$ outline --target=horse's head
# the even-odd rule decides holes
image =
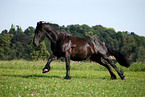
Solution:
[[[61,30],[60,30],[58,25],[57,24],[47,23],[41,21],[37,23],[37,27],[36,27],[34,39],[33,41],[34,45],[38,46],[43,39],[44,41],[44,39],[46,35],[48,39],[49,38],[52,43],[54,43],[58,40],[58,36],[60,32],[61,34]]]
[[[40,21],[41,22],[38,22],[36,27],[35,34],[33,41],[33,43],[35,46],[39,46],[40,42],[43,41],[46,35],[46,32],[44,28],[44,24]]]

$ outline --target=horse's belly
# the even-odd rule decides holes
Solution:
[[[75,55],[77,56],[72,55],[71,58],[71,60],[77,61],[86,60],[88,58],[86,57],[82,57],[79,55]]]
[[[87,47],[88,48],[76,49],[78,48],[74,49],[73,50],[71,54],[71,60],[78,61],[85,60],[90,57],[92,53],[91,48]]]

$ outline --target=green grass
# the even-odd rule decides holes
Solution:
[[[38,97],[60,97],[58,96],[66,97],[70,96],[77,97],[145,97],[145,63],[135,63],[129,68],[122,67],[119,65],[117,65],[120,70],[124,70],[125,75],[128,79],[122,81],[115,71],[114,72],[117,76],[117,80],[110,80],[110,75],[107,69],[95,63],[83,62],[80,63],[76,62],[71,62],[71,75],[72,79],[70,80],[63,79],[65,75],[65,63],[63,62],[56,62],[56,61],[51,63],[51,70],[49,73],[43,74],[41,73],[44,66],[46,62],[42,61],[28,62],[30,61],[19,60],[21,61],[0,61],[0,97],[33,97],[31,96]]]

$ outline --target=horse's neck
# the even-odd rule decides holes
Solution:
[[[58,37],[59,36],[55,33],[47,33],[46,36],[51,42],[51,44],[56,44]]]
[[[54,32],[50,33],[45,34],[47,35],[47,38],[49,38],[51,42],[51,44],[55,46],[57,42],[58,41],[62,41],[60,40],[64,39],[64,37],[68,35],[67,33],[63,32]]]

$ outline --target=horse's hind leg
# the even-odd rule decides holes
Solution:
[[[115,69],[122,80],[125,79],[127,78],[123,75],[123,72],[119,71],[117,67],[114,63],[109,56],[105,56],[103,57],[110,65],[111,63],[111,66]]]
[[[105,66],[108,70],[111,76],[111,79],[116,79],[116,77],[112,70],[110,66],[107,62],[103,62],[103,60],[102,60],[100,55],[94,55],[90,58],[93,62],[94,61],[98,63],[103,66]]]
[[[104,66],[108,69],[111,76],[111,79],[116,79],[116,77],[112,70],[110,66],[107,62],[103,62],[103,60],[102,60],[98,62],[100,65]]]

